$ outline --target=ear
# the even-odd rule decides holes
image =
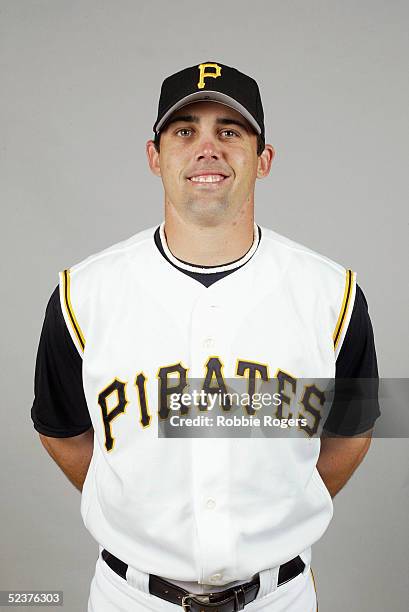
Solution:
[[[146,143],[146,153],[148,161],[149,166],[153,174],[160,177],[161,176],[160,163],[160,156],[158,152],[155,147],[154,141],[149,139]]]
[[[258,158],[257,174],[257,178],[263,178],[267,176],[270,172],[271,167],[273,160],[275,156],[275,151],[272,145],[266,143],[264,150]]]

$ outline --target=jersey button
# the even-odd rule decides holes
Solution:
[[[203,342],[203,348],[208,349],[213,348],[215,343],[213,338],[209,337],[210,338],[206,338]]]
[[[206,501],[206,507],[209,509],[214,509],[216,505],[216,501],[212,498],[208,498]]]

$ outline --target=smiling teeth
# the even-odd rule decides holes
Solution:
[[[224,179],[226,177],[219,175],[206,175],[204,176],[199,176],[191,177],[190,181],[197,182],[218,182]]]

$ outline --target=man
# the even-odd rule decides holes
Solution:
[[[302,384],[302,378],[378,378],[372,329],[365,299],[354,272],[254,222],[254,183],[269,174],[274,156],[274,147],[265,143],[263,110],[257,82],[237,70],[214,61],[189,67],[167,78],[162,85],[154,137],[145,147],[151,171],[163,181],[165,199],[164,222],[96,254],[60,273],[60,281],[49,301],[38,350],[32,419],[46,449],[82,494],[81,509],[84,524],[99,544],[100,551],[88,603],[89,612],[152,610],[259,610],[307,612],[318,609],[311,567],[311,547],[324,533],[333,515],[332,497],[344,486],[369,449],[371,429],[378,414],[364,414],[358,423],[347,419],[342,401],[332,410],[322,431],[322,413],[308,404],[304,406],[321,426],[321,438],[306,426],[301,427],[302,439],[251,439],[241,436],[185,436],[169,439],[160,435],[162,425],[170,422],[169,396],[199,379],[206,389],[226,390],[231,381],[244,380],[253,393],[257,382],[279,381],[282,398],[312,388]],[[194,417],[204,408],[184,407],[179,413]],[[279,417],[290,416],[288,405],[280,405]]]

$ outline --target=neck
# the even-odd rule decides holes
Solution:
[[[252,245],[254,237],[254,218],[252,210],[244,220],[242,214],[240,220],[231,220],[215,226],[200,226],[181,219],[165,209],[165,232],[167,245],[172,254],[177,258],[195,265],[212,266],[219,266],[238,259],[245,255]]]

